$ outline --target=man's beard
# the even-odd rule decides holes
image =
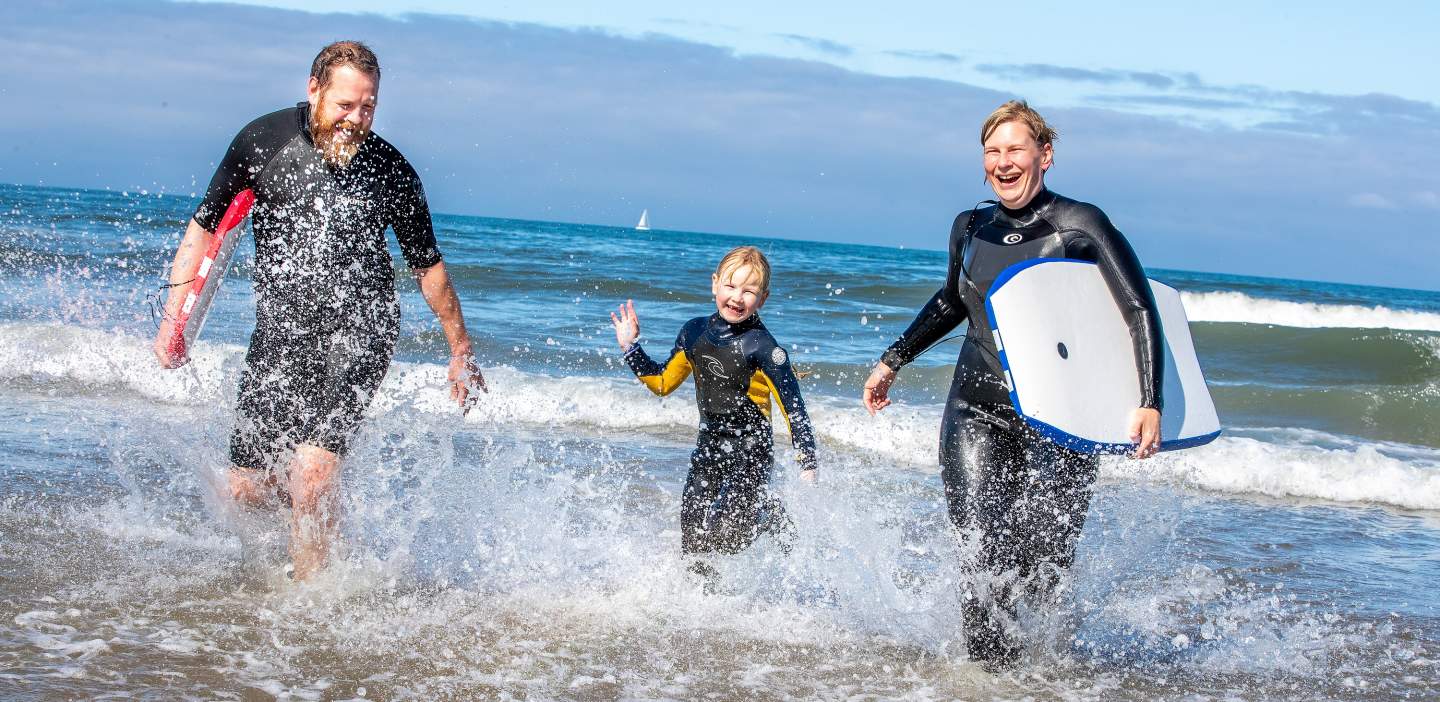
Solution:
[[[322,116],[325,112],[326,104],[322,98],[317,106],[311,120],[310,126],[312,138],[324,161],[337,168],[347,167],[370,132],[347,120],[325,122]]]

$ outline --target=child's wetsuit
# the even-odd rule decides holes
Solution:
[[[683,553],[719,552],[734,553],[746,548],[767,524],[765,491],[773,461],[770,397],[774,397],[789,426],[793,446],[799,451],[803,470],[816,467],[816,447],[813,431],[787,352],[780,347],[756,315],[738,324],[727,323],[718,313],[690,320],[681,330],[668,359],[663,365],[650,358],[637,342],[624,356],[636,376],[653,392],[662,396],[674,391],[693,370],[695,376],[697,403],[700,413],[699,433],[682,499],[682,549]]]

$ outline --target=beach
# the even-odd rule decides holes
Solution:
[[[254,317],[252,246],[245,241],[189,366],[162,372],[151,356],[153,295],[197,200],[189,195],[0,185],[0,698],[9,699],[1038,699],[1435,699],[1440,693],[1440,293],[1156,269],[1148,275],[1180,290],[1224,431],[1214,443],[1141,461],[1105,458],[1073,569],[1054,607],[1021,609],[1027,652],[1015,670],[991,674],[967,660],[958,606],[974,545],[957,536],[944,515],[936,455],[940,414],[960,341],[941,343],[901,372],[893,407],[872,419],[858,402],[869,367],[943,281],[944,252],[437,214],[435,228],[491,390],[463,418],[446,394],[444,338],[396,256],[403,311],[399,352],[344,466],[342,548],[332,568],[309,584],[284,579],[284,519],[239,511],[220,497],[240,369]],[[607,312],[633,298],[648,351],[664,355],[684,321],[714,312],[708,277],[722,254],[736,244],[758,244],[774,262],[773,295],[761,315],[799,370],[820,446],[820,483],[803,484],[781,421],[772,486],[798,527],[790,553],[769,537],[720,565],[719,591],[707,595],[687,574],[679,553],[679,498],[697,425],[692,389],[655,399],[634,378],[617,351]],[[933,247],[944,246],[947,223],[937,223]]]

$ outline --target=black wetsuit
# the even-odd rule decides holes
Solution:
[[[816,446],[813,431],[788,354],[780,347],[756,315],[732,326],[717,314],[693,319],[684,325],[664,366],[653,361],[637,343],[626,353],[625,360],[640,380],[658,396],[672,393],[693,370],[695,376],[697,403],[700,413],[700,429],[681,503],[682,553],[718,552],[735,553],[749,545],[762,529],[783,523],[778,504],[766,499],[765,492],[773,462],[773,442],[769,402],[773,396],[789,426],[793,446],[799,451],[802,470],[816,467]]]
[[[193,218],[212,232],[235,194],[247,188],[254,190],[256,324],[240,384],[236,425],[229,446],[233,465],[276,470],[283,454],[298,444],[311,444],[342,455],[388,368],[397,336],[399,316],[392,259],[386,246],[385,229],[393,228],[405,260],[412,269],[428,268],[440,260],[428,207],[418,175],[396,148],[372,133],[345,169],[325,164],[311,137],[309,105],[304,103],[253,120],[234,138]]]
[[[979,531],[981,564],[998,585],[991,593],[970,593],[964,611],[973,658],[1009,658],[1017,652],[987,600],[1009,610],[1013,602],[1015,577],[1042,591],[1049,587],[1060,569],[1069,567],[1086,515],[1099,458],[1059,447],[1028,426],[1011,405],[984,308],[984,296],[998,275],[1012,264],[1033,258],[1060,257],[1096,262],[1131,332],[1143,407],[1161,409],[1162,350],[1158,316],[1145,273],[1129,244],[1099,208],[1042,190],[1025,208],[1013,211],[998,205],[960,213],[952,226],[946,283],[922,309],[912,324],[880,359],[897,371],[962,323],[970,319],[942,420],[940,458],[949,517],[958,529]]]

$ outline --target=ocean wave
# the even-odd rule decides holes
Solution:
[[[1430,381],[1425,383],[1405,386],[1326,387],[1320,386],[1268,386],[1253,384],[1220,385],[1212,387],[1213,397],[1229,422],[1250,426],[1284,423],[1291,426],[1303,426],[1342,435],[1365,437],[1367,441],[1383,440],[1440,449],[1440,383]]]
[[[130,392],[156,402],[186,405],[228,401],[244,359],[243,346],[200,341],[194,350],[191,363],[177,370],[159,369],[149,347],[150,341],[119,330],[108,331],[54,323],[0,323],[0,380],[24,380],[44,384],[68,384]],[[491,389],[467,415],[469,421],[564,425],[595,429],[645,429],[666,431],[694,427],[698,421],[692,391],[686,388],[669,397],[656,398],[622,370],[611,377],[551,375],[501,366],[483,369]],[[917,462],[933,460],[939,408],[896,408],[871,421],[855,403],[816,397],[809,404],[819,431],[841,445],[863,447]],[[408,408],[424,412],[455,412],[446,382],[446,368],[442,363],[395,362],[371,405],[372,414]],[[785,434],[784,421],[777,421],[777,432]]]
[[[1377,504],[1409,509],[1440,510],[1440,450],[1416,446],[1404,456],[1377,443],[1335,444],[1296,435],[1261,439],[1227,436],[1204,448],[1165,454],[1149,461],[1107,460],[1101,474],[1112,479],[1168,482],[1210,492]],[[71,385],[134,393],[157,402],[179,404],[230,403],[245,352],[240,346],[199,343],[192,363],[183,370],[161,371],[150,356],[149,340],[123,333],[55,324],[0,323],[0,380],[25,380],[43,385]],[[692,394],[687,389],[667,398],[656,398],[620,370],[612,377],[549,375],[502,367],[484,369],[491,389],[465,418],[467,422],[528,424],[583,431],[646,431],[687,442],[698,420]],[[935,473],[941,407],[937,404],[895,406],[873,419],[855,401],[816,396],[808,403],[823,453],[841,452],[926,473]],[[442,363],[395,363],[370,409],[372,414],[411,412],[459,414],[449,398]],[[776,421],[778,435],[785,436],[784,421]]]
[[[1176,484],[1208,492],[1261,495],[1278,498],[1303,498],[1345,503],[1365,503],[1420,510],[1440,510],[1440,452],[1428,451],[1429,457],[1416,456],[1413,448],[1407,458],[1395,455],[1374,444],[1333,447],[1299,443],[1274,443],[1246,437],[1225,437],[1198,449],[1168,453],[1146,461],[1116,460],[1105,464],[1101,476],[1112,479],[1135,479]]]
[[[235,345],[198,344],[190,364],[181,369],[166,372],[159,367],[150,349],[150,342],[119,330],[110,331],[53,323],[0,323],[0,379],[124,389],[155,401],[186,404],[215,401],[221,398],[225,379],[238,372],[238,364],[243,362],[243,349]]]
[[[1107,458],[1102,473],[1111,478],[1173,483],[1208,492],[1386,505],[1406,509],[1440,510],[1440,450],[1415,445],[1404,455],[1364,441],[1335,448],[1337,441],[1322,432],[1315,432],[1327,440],[1297,436],[1265,441],[1251,438],[1223,437],[1207,447],[1170,453],[1142,462]],[[686,390],[659,400],[627,377],[611,378],[547,376],[501,368],[485,371],[494,389],[468,416],[471,421],[547,424],[605,430],[647,429],[687,440],[697,420],[692,394]],[[938,473],[937,451],[942,407],[935,405],[899,405],[871,418],[857,402],[817,396],[807,402],[823,453],[832,452],[869,455],[869,460],[925,473]],[[429,364],[399,365],[376,400],[377,411],[393,410],[404,404],[436,413],[453,411],[442,385],[443,367]],[[777,435],[785,437],[784,422],[776,420]]]
[[[1374,306],[1310,303],[1253,297],[1237,292],[1207,292],[1203,293],[1181,292],[1189,322],[1226,322],[1310,328],[1383,328],[1413,331],[1440,332],[1440,313],[1395,309],[1379,305]]]

